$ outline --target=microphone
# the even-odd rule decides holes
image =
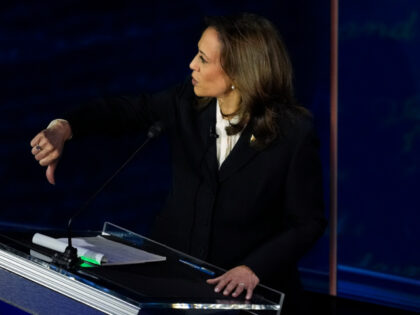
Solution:
[[[215,139],[216,139],[220,136],[216,133],[215,127],[213,126],[210,127],[209,136]]]
[[[149,129],[147,134],[148,138],[153,139],[153,138],[157,138],[163,131],[164,130],[164,126],[162,122],[160,121],[158,121],[153,124],[152,125]]]
[[[161,134],[164,129],[164,125],[161,121],[157,121],[150,126],[147,133],[147,138],[130,156],[102,185],[82,206],[68,221],[67,230],[68,245],[66,248],[64,253],[55,253],[52,258],[53,258],[53,262],[61,266],[64,266],[69,269],[76,266],[80,263],[80,259],[77,256],[77,249],[72,246],[72,232],[71,228],[73,220],[83,212],[84,212],[91,203],[112,181],[121,171],[150,140],[156,138]]]

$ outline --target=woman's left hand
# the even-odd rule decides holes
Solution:
[[[252,298],[253,291],[258,284],[259,283],[259,279],[253,271],[248,267],[244,265],[241,265],[230,270],[225,273],[219,277],[207,280],[207,283],[212,284],[216,284],[215,292],[221,292],[223,289],[223,294],[227,297],[231,292],[233,297],[237,297],[245,290],[247,291],[246,298],[248,300]]]

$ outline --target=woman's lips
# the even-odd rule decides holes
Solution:
[[[193,78],[192,79],[192,83],[194,86],[197,85],[198,82]]]

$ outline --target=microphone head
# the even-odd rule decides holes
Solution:
[[[216,133],[216,130],[214,126],[211,126],[210,129],[209,136],[216,139],[220,136]]]
[[[164,126],[162,122],[160,121],[156,121],[158,122],[153,123],[150,127],[147,134],[148,138],[155,138],[159,136],[163,131],[164,130]]]

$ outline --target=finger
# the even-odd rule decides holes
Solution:
[[[32,147],[36,146],[39,142],[41,137],[43,136],[43,132],[38,133],[31,141],[30,144]]]
[[[60,157],[61,153],[59,150],[48,143],[48,144],[44,147],[35,155],[35,159],[43,166],[47,166],[48,165]]]
[[[237,286],[237,283],[233,281],[231,281],[226,287],[223,292],[224,295],[226,296],[230,294]]]
[[[247,299],[245,300],[250,300],[252,298],[254,287],[252,286],[248,287],[247,288],[247,293],[245,298]]]
[[[243,283],[238,283],[238,284],[235,290],[232,294],[233,297],[237,297],[238,296],[243,292],[245,288],[245,284]]]
[[[218,276],[220,277],[209,279],[207,279],[206,282],[210,284],[215,284],[219,282],[221,278],[221,276]]]
[[[42,166],[48,166],[53,163],[57,160],[59,156],[56,152],[57,151],[53,151],[43,159],[39,161],[39,164]]]
[[[31,153],[34,155],[36,155],[43,149],[39,146],[37,145],[33,147],[31,151]]]
[[[33,155],[35,155],[40,152],[48,146],[51,146],[47,139],[47,141],[44,140],[46,139],[42,137],[38,137],[36,142],[34,142],[34,146],[33,146],[31,151]],[[31,143],[32,145],[32,142]]]
[[[222,278],[216,286],[214,290],[215,292],[219,292],[231,281],[225,278]]]
[[[46,176],[49,183],[53,185],[55,185],[55,170],[57,166],[58,162],[58,160],[48,165],[46,172]]]
[[[34,142],[35,145],[33,147],[31,152],[36,156],[37,155],[42,152],[44,154],[52,150],[53,147],[49,140],[42,134],[37,138],[37,142]]]
[[[40,135],[42,136],[38,139],[39,141],[37,142],[35,147],[38,146],[39,146],[43,149],[50,148],[53,146],[49,138],[48,138],[44,135]]]
[[[45,150],[41,150],[45,152],[40,152],[39,154],[35,155],[35,159],[38,161],[41,166],[47,166],[50,164],[60,156],[56,150],[49,151]]]
[[[53,148],[51,147],[47,147],[39,149],[39,151],[35,146],[35,150],[36,150],[39,152],[35,154],[35,159],[38,161],[40,161],[49,156],[52,160],[57,158],[50,154],[54,153],[53,152]],[[46,165],[50,163],[45,164]]]

